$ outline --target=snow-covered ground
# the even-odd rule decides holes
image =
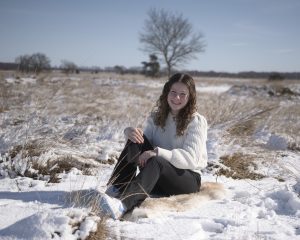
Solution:
[[[124,144],[122,130],[129,125],[142,125],[146,115],[159,95],[164,80],[129,80],[105,78],[93,76],[88,78],[78,75],[70,78],[66,77],[49,76],[41,80],[33,78],[21,78],[22,82],[11,76],[0,80],[2,90],[0,110],[0,239],[84,239],[92,232],[96,231],[100,218],[91,206],[83,206],[86,190],[102,192],[113,168],[113,164]],[[199,111],[207,117],[210,124],[209,137],[207,144],[209,155],[209,167],[203,171],[202,182],[218,182],[223,184],[227,192],[226,198],[196,204],[193,209],[177,212],[163,212],[158,215],[133,221],[115,221],[107,218],[105,225],[109,231],[108,239],[256,239],[300,239],[300,161],[298,133],[292,132],[299,129],[299,99],[262,99],[264,103],[277,101],[279,108],[273,109],[265,115],[249,105],[254,113],[250,115],[246,105],[237,110],[237,103],[246,104],[242,97],[226,93],[231,84],[213,85],[208,82],[202,83],[197,82]],[[244,170],[263,175],[263,178],[250,179],[245,177],[237,178],[216,172],[219,168],[226,169],[233,167],[219,160],[236,153],[253,160],[253,164]],[[236,98],[234,107],[230,108],[232,114],[222,115],[218,122],[207,109],[218,106],[206,106],[211,98],[220,99],[225,109],[226,99]],[[51,176],[44,174],[35,167],[37,163],[53,169],[57,167],[62,158],[72,166],[56,175],[59,181],[50,181]],[[272,126],[273,114],[280,115],[284,121],[292,121],[294,125],[287,129],[294,128],[290,132],[281,126],[280,121],[276,126]],[[287,116],[283,105],[296,109]],[[255,97],[246,101],[256,101]],[[37,173],[31,178],[29,173]],[[56,164],[46,164],[52,161]]]

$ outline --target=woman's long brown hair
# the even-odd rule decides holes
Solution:
[[[161,95],[157,101],[155,109],[153,113],[154,119],[154,123],[164,129],[168,115],[171,110],[167,101],[168,95],[173,84],[177,82],[180,82],[186,85],[189,91],[188,101],[185,107],[179,111],[176,117],[176,132],[178,136],[183,135],[188,125],[191,120],[192,116],[196,111],[196,90],[194,81],[192,77],[187,74],[177,73],[170,77],[170,79],[165,84]]]

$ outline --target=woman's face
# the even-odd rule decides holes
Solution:
[[[184,83],[180,82],[177,82],[172,85],[170,90],[168,94],[167,100],[170,108],[171,108],[171,112],[173,115],[177,115],[180,110],[185,107],[188,101],[189,97],[189,91],[187,87]]]

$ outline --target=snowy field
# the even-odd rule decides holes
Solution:
[[[271,83],[263,80],[197,78],[198,111],[207,118],[209,126],[207,146],[209,157],[209,164],[202,174],[202,182],[219,182],[226,188],[226,196],[219,199],[195,202],[191,208],[169,211],[162,211],[147,217],[117,221],[101,218],[98,213],[97,193],[105,190],[105,186],[118,156],[124,145],[123,129],[127,126],[142,126],[147,115],[160,95],[165,79],[147,79],[141,76],[129,76],[97,74],[80,74],[69,76],[54,73],[37,76],[23,76],[8,72],[0,72],[0,239],[67,239],[187,239],[191,240],[208,239],[300,239],[300,81],[287,81]]]

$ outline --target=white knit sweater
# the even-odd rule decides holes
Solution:
[[[200,170],[206,167],[207,163],[207,152],[206,148],[207,132],[207,122],[205,118],[201,115],[199,113],[195,113],[192,118],[187,128],[182,136],[176,136],[176,123],[170,113],[168,117],[164,129],[154,124],[153,118],[150,116],[146,121],[144,129],[144,133],[152,145],[158,149],[158,156],[162,157],[168,161],[174,166],[181,169],[189,169],[196,172],[200,173]]]

